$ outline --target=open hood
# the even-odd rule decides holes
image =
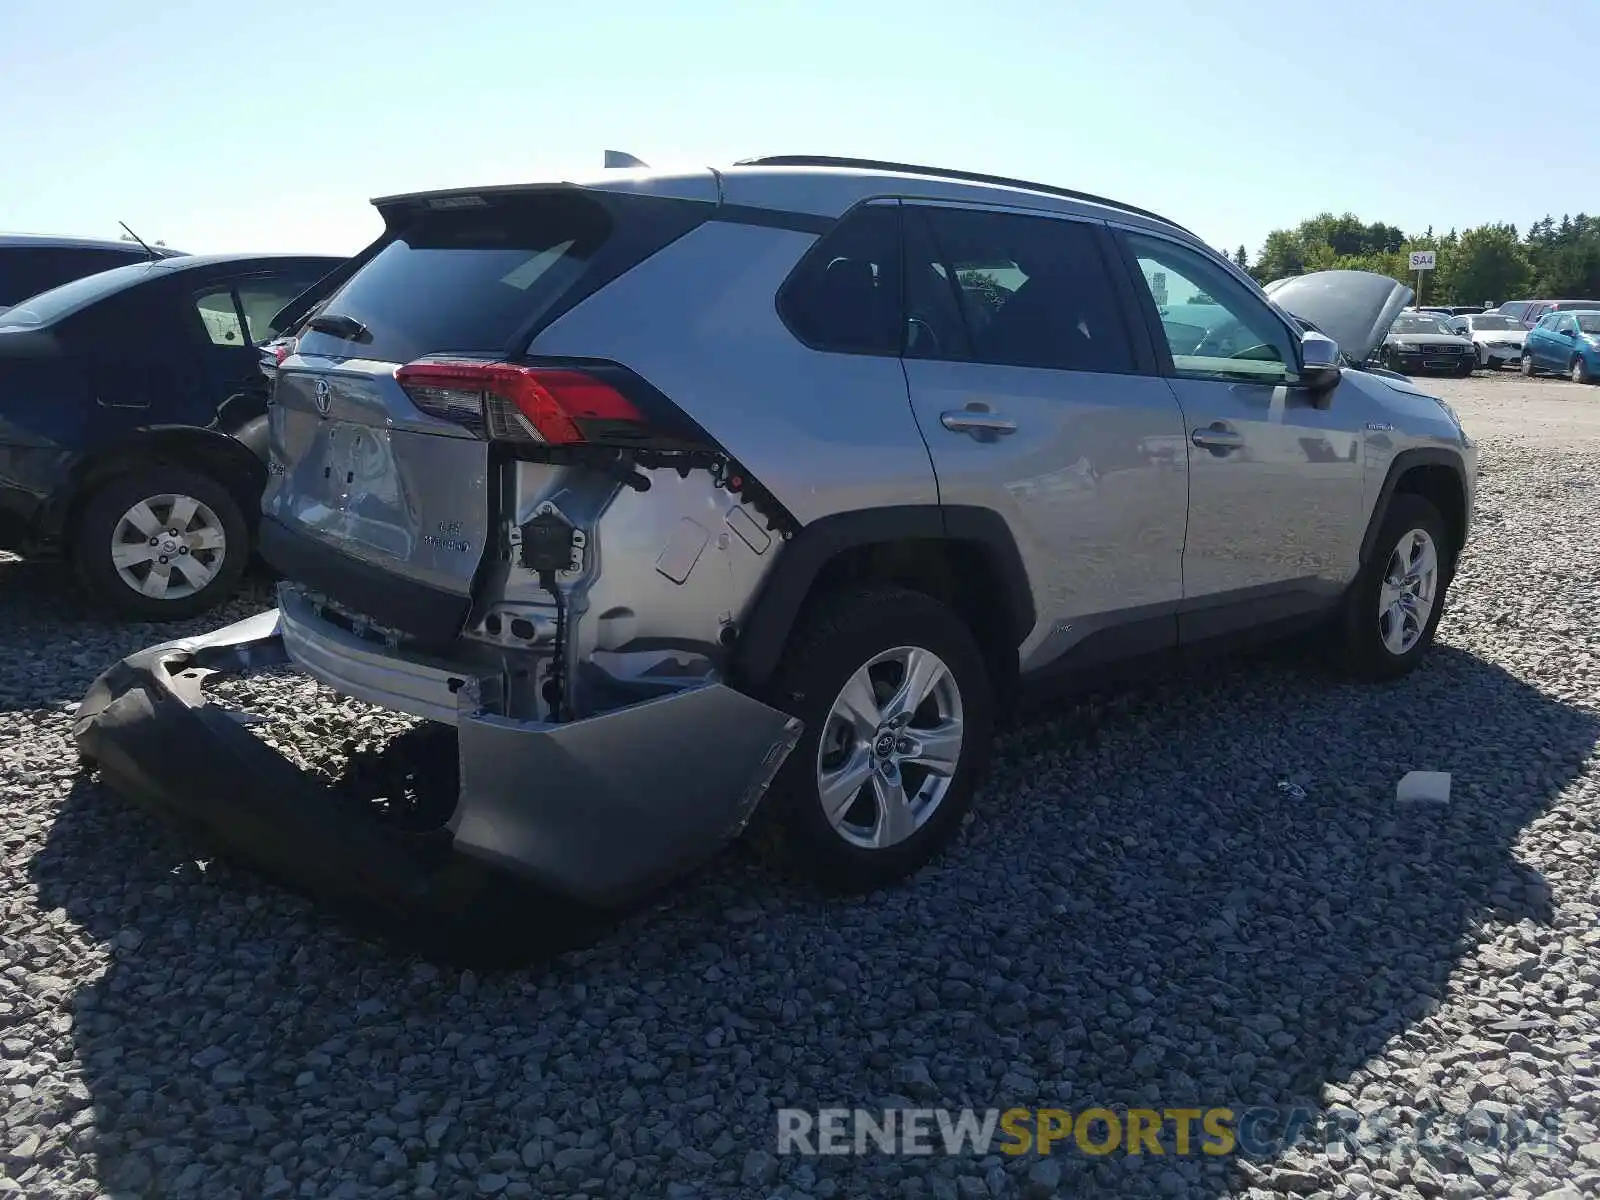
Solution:
[[[1335,340],[1350,360],[1361,363],[1372,357],[1399,313],[1414,295],[1413,290],[1392,278],[1371,272],[1348,270],[1333,270],[1283,278],[1268,284],[1263,289],[1273,302],[1291,315],[1307,319]]]

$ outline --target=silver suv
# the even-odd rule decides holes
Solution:
[[[1412,670],[1431,642],[1471,513],[1477,453],[1450,409],[1393,374],[1360,370],[1412,293],[1381,275],[1332,271],[1281,281],[1266,291],[1187,231],[1154,214],[1080,192],[970,173],[860,160],[780,156],[676,175],[632,167],[589,181],[403,195],[375,201],[387,230],[279,353],[261,551],[284,575],[278,611],[209,636],[146,650],[103,676],[78,714],[80,746],[123,789],[175,806],[242,851],[323,890],[376,893],[392,909],[450,907],[452,870],[531,882],[592,903],[619,904],[701,860],[753,821],[788,863],[828,887],[869,890],[915,871],[949,840],[974,800],[996,722],[1025,697],[1089,685],[1178,656],[1322,625],[1351,672],[1381,680]],[[424,852],[301,793],[263,745],[206,706],[195,681],[207,671],[259,666],[282,657],[342,693],[455,728],[460,789]],[[158,748],[182,737],[240,780],[238,794],[219,799],[202,772],[164,775]]]

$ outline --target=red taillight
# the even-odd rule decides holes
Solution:
[[[583,371],[461,359],[424,358],[396,369],[396,379],[420,409],[448,419],[482,425],[490,437],[536,441],[555,446],[595,440],[584,428],[591,422],[640,424],[644,417],[631,402],[611,385]]]

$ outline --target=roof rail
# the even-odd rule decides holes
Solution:
[[[825,167],[872,170],[911,174],[1024,189],[1105,206],[1141,216],[1194,236],[1192,232],[1160,214],[1115,200],[1089,193],[1026,180],[953,169],[869,159],[820,155],[772,155],[740,160],[733,164],[737,166],[764,166]]]

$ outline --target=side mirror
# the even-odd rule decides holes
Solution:
[[[1302,335],[1300,353],[1300,381],[1302,386],[1315,393],[1324,393],[1331,390],[1341,379],[1342,356],[1337,342],[1323,334],[1307,330]]]

